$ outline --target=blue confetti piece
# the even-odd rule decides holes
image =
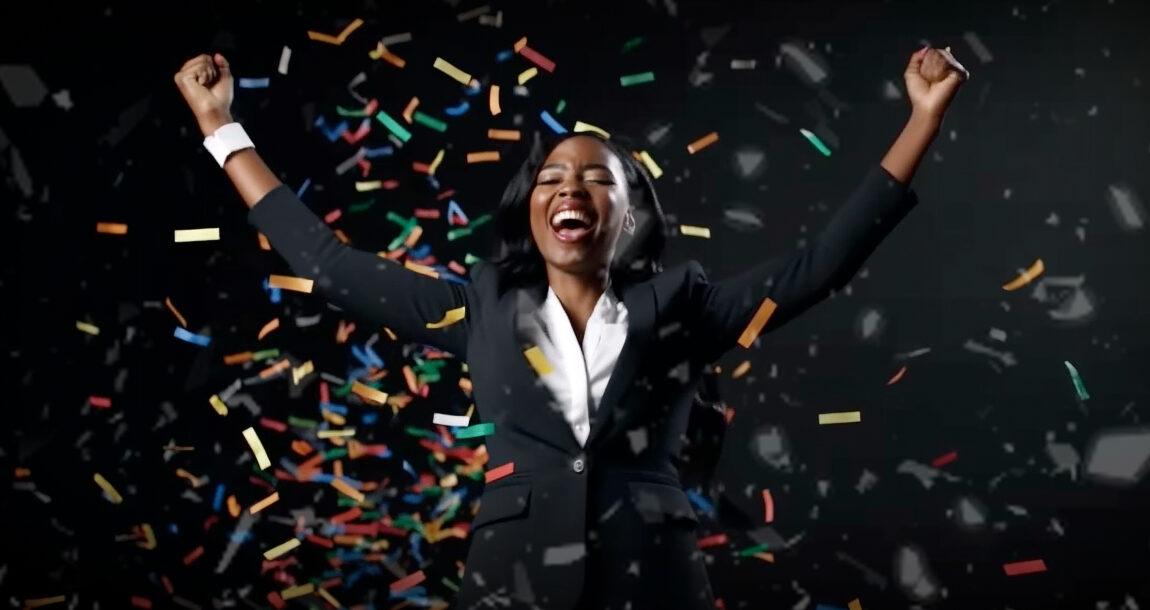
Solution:
[[[372,364],[378,368],[384,368],[385,364],[381,357],[369,346],[365,345],[364,351],[369,358]]]
[[[269,286],[269,280],[265,277],[262,284],[264,289],[265,290],[270,292],[270,299],[272,303],[280,303],[282,296],[282,292],[280,288],[274,288]]]
[[[365,157],[369,158],[373,158],[381,156],[390,156],[394,154],[394,147],[390,146],[385,146],[373,149],[365,148],[364,153]]]
[[[419,480],[418,476],[410,464],[404,459],[402,462],[403,469],[410,474],[414,479]]]
[[[324,125],[318,125],[318,126],[328,140],[333,143],[341,137],[344,132],[348,130],[349,126],[348,122],[345,120],[340,122],[337,126],[331,129],[327,129]]]
[[[427,178],[429,184],[432,190],[436,190],[436,191],[440,189],[440,184],[438,180],[434,176],[428,175]]]
[[[279,463],[281,467],[288,472],[294,477],[298,479],[298,470],[295,464],[293,463],[285,457],[281,457]]]
[[[455,224],[451,222],[453,218],[459,218],[463,225],[469,224],[469,219],[455,200],[451,199],[449,201],[447,213],[447,220],[449,225]]]
[[[211,338],[206,336],[195,334],[181,327],[176,327],[174,334],[175,337],[190,343],[202,346],[206,346],[210,344]]]
[[[567,133],[567,129],[566,129],[554,119],[548,111],[543,110],[540,115],[542,120],[557,134],[563,134]]]
[[[402,498],[404,502],[411,504],[419,504],[422,500],[422,494],[410,494],[405,494]]]
[[[424,561],[420,548],[420,544],[422,539],[418,532],[413,532],[409,538],[411,549],[410,551],[413,557],[417,560],[418,564],[422,565]]]
[[[340,414],[341,415],[346,415],[349,409],[345,406],[334,403],[324,403],[321,407],[322,410],[325,410]]]
[[[304,194],[311,183],[310,177],[306,179],[297,192],[297,197],[302,199]]]
[[[354,344],[352,344],[351,349],[353,356],[367,367],[369,367],[373,364],[371,360],[364,351],[359,348]]]
[[[327,473],[319,473],[312,476],[311,481],[321,483],[330,484],[334,479],[334,475]]]
[[[505,61],[513,56],[513,50],[504,50],[499,52],[496,56],[495,61],[498,63]]]
[[[470,109],[470,104],[466,100],[462,100],[457,106],[445,108],[444,112],[448,115],[454,117],[460,116],[466,113]]]
[[[176,523],[170,523],[168,524],[169,532],[173,534],[178,534],[179,531],[178,526]]]
[[[420,245],[419,247],[409,251],[409,257],[415,259],[421,259],[426,257],[430,252],[430,244],[425,244]]]
[[[252,539],[253,535],[251,531],[233,531],[229,536],[230,541],[238,544],[242,544],[251,539]]]
[[[464,94],[467,96],[474,96],[482,91],[482,86],[477,79],[473,78],[470,84],[464,88]]]
[[[700,512],[710,515],[714,513],[714,506],[710,501],[694,489],[686,489],[685,492],[692,504],[696,506]]]
[[[433,267],[437,272],[440,279],[456,283],[465,285],[469,283],[466,279],[456,275],[445,268],[437,267]]]
[[[270,77],[265,77],[261,78],[240,78],[238,84],[240,89],[246,89],[267,88],[270,84]]]
[[[378,421],[378,413],[374,412],[363,413],[361,420],[363,424],[368,426],[373,425]]]
[[[225,486],[222,484],[218,484],[215,493],[213,501],[213,511],[217,512],[221,509],[225,491]]]

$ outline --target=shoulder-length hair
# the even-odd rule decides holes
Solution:
[[[530,226],[529,202],[539,171],[551,151],[562,141],[575,136],[594,137],[604,144],[621,162],[636,224],[633,234],[621,233],[609,271],[612,281],[630,282],[647,280],[662,270],[662,257],[666,242],[666,221],[651,179],[644,166],[636,160],[627,141],[617,136],[605,138],[593,132],[570,133],[545,137],[536,132],[527,157],[505,188],[495,215],[495,225],[498,239],[496,256],[492,262],[499,269],[501,287],[528,286],[546,282],[544,261],[534,241]]]

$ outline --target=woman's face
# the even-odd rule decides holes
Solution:
[[[588,275],[605,271],[610,264],[629,204],[628,189],[622,163],[603,143],[591,136],[575,136],[562,141],[548,156],[537,175],[530,201],[530,225],[534,241],[548,267],[554,267],[569,273]]]

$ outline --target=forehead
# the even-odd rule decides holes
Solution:
[[[596,138],[589,136],[573,136],[559,143],[551,152],[544,163],[544,168],[551,164],[571,165],[575,167],[592,164],[605,165],[614,170],[622,170],[622,164],[607,146]]]

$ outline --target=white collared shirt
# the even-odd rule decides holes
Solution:
[[[590,432],[590,413],[599,406],[627,334],[627,309],[608,286],[597,302],[587,323],[581,346],[562,304],[550,286],[543,304],[534,314],[536,324],[524,325],[523,330],[526,339],[538,346],[553,370],[540,378],[556,399],[581,446],[585,444]]]

